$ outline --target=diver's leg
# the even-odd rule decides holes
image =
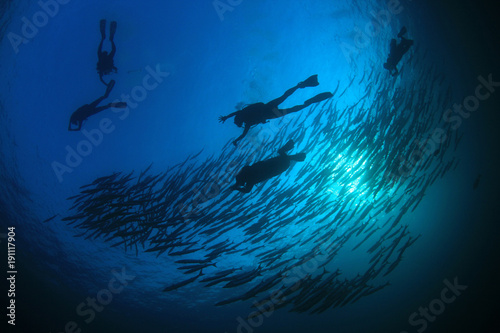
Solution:
[[[317,77],[318,76],[317,74],[311,76],[305,80],[297,84],[296,86],[289,89],[280,97],[266,104],[273,106],[271,107],[277,108],[278,105],[282,103],[298,89],[301,88],[318,86],[319,84]]]
[[[113,107],[113,103],[109,103],[109,104],[100,107],[96,107],[90,112],[89,112],[88,116],[91,116],[101,112],[112,107]]]
[[[394,66],[395,68],[405,54],[408,52],[413,44],[413,40],[403,39],[400,44],[399,44],[395,53],[394,54]]]
[[[321,102],[330,98],[333,97],[333,94],[329,92],[323,92],[325,93],[321,93],[309,99],[304,102],[304,105],[308,106],[312,104]]]
[[[93,109],[97,108],[98,104],[99,104],[105,99],[108,97],[115,84],[115,82],[116,81],[112,80],[107,84],[107,88],[106,91],[104,95],[100,97],[90,104],[89,104]]]
[[[286,155],[286,152],[294,148],[294,142],[293,140],[289,140],[285,145],[278,150],[278,154],[284,156],[282,155]]]
[[[299,88],[298,84],[297,86],[291,88],[286,91],[282,96],[267,103],[267,105],[269,105],[273,107],[273,108],[277,108],[279,104],[283,103],[286,99],[290,96]]]
[[[305,101],[303,105],[298,105],[291,108],[280,110],[278,110],[282,112],[282,116],[286,115],[287,114],[296,112],[301,110],[311,105],[312,104],[321,102],[334,96],[333,95],[333,94],[329,92],[325,92],[320,94],[319,94]]]
[[[403,37],[401,43],[401,47],[407,52],[412,45],[413,45],[414,41],[409,39],[407,39]]]
[[[110,85],[108,84],[110,83],[105,82],[103,78],[103,73],[99,73],[99,77],[101,82],[106,86]]]
[[[90,104],[88,105],[93,109],[97,109],[99,104],[107,97],[102,96],[101,97],[97,99]],[[91,112],[91,114],[96,114],[93,112]]]
[[[302,104],[304,105],[298,105],[291,108],[283,109],[274,109],[272,115],[267,118],[269,119],[273,119],[285,116],[286,115],[292,113],[297,112],[307,107],[308,105]]]
[[[116,80],[111,80],[107,85],[107,87],[104,95],[102,96],[105,98],[107,98],[111,92],[116,82],[114,81]]]
[[[112,106],[109,104],[106,105],[97,107],[97,108],[93,109],[95,110],[91,113],[92,116],[99,113],[100,112],[108,109]]]
[[[92,116],[96,114],[109,108],[109,103],[108,105],[94,108],[90,113],[89,111],[88,117]]]
[[[117,102],[115,103],[109,103],[106,105],[100,107],[96,107],[95,106],[94,111],[91,112],[90,115],[93,115],[110,108],[125,108],[127,107],[127,103],[125,102]]]
[[[288,113],[287,110],[288,109],[278,109],[277,107],[273,107],[265,116],[267,120],[279,118],[284,116]]]

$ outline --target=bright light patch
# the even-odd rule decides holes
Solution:
[[[367,161],[361,153],[358,158],[355,153],[353,156],[349,156],[342,154],[338,154],[336,159],[332,162],[336,167],[332,175],[333,184],[326,192],[334,194],[337,196],[341,196],[345,194],[357,193],[359,197],[366,195],[367,191],[366,179],[363,181],[364,172],[367,167]],[[367,197],[363,197],[364,202],[365,201],[370,199]]]

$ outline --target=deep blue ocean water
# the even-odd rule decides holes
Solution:
[[[481,77],[500,81],[498,61],[498,27],[492,7],[478,2],[362,1],[232,1],[226,0],[164,1],[41,1],[2,2],[0,58],[1,84],[0,113],[1,141],[0,242],[5,280],[8,276],[8,227],[15,227],[15,326],[8,323],[9,284],[2,285],[2,325],[12,332],[441,332],[492,332],[498,295],[498,174],[497,170],[499,93],[493,86],[479,106],[452,131],[442,120],[446,110],[477,92]],[[184,258],[203,258],[202,254],[181,257],[145,252],[146,248],[111,247],[104,237],[86,238],[63,218],[77,214],[68,198],[79,194],[85,184],[117,172],[138,174],[152,164],[147,174],[158,175],[204,149],[192,162],[197,166],[210,165],[210,171],[218,172],[237,159],[230,181],[245,164],[240,157],[254,152],[233,149],[230,142],[242,133],[230,120],[221,125],[216,119],[251,103],[268,102],[312,74],[318,74],[320,86],[296,91],[283,105],[290,108],[319,93],[338,89],[332,100],[252,129],[245,140],[270,144],[259,148],[257,160],[268,158],[292,136],[298,144],[294,152],[305,151],[309,157],[273,182],[254,187],[252,194],[234,194],[211,207],[216,198],[203,203],[210,214],[221,212],[232,202],[242,204],[221,223],[231,223],[244,208],[260,207],[259,214],[240,219],[243,226],[224,231],[219,241],[228,239],[246,250],[255,245],[242,235],[241,228],[262,217],[277,217],[274,206],[281,204],[294,222],[271,230],[286,238],[275,243],[261,242],[263,251],[284,247],[299,231],[308,236],[324,216],[328,222],[315,238],[332,231],[336,224],[332,207],[341,207],[357,218],[345,219],[337,232],[348,233],[365,206],[402,198],[392,213],[377,214],[370,209],[367,222],[380,228],[408,200],[425,188],[425,195],[415,209],[404,214],[395,230],[404,225],[417,241],[406,251],[400,264],[387,276],[380,275],[369,284],[389,286],[345,306],[332,308],[320,314],[289,312],[291,305],[249,320],[252,303],[267,294],[218,307],[213,304],[245,292],[255,284],[237,288],[206,287],[196,282],[169,293],[161,290],[194,275],[182,275],[174,261]],[[412,142],[428,136],[436,128],[446,128],[451,141],[439,147],[429,168],[414,170],[408,177],[388,179],[378,175],[366,176],[368,168],[381,169],[364,154],[377,144],[362,141],[363,130],[374,123],[375,134],[383,126],[398,129],[393,138],[407,138],[405,146],[386,141],[379,149],[405,153]],[[110,130],[92,144],[83,132],[71,132],[66,129],[72,112],[102,95],[105,89],[96,72],[99,20],[117,21],[115,64],[119,72],[104,77],[117,82],[107,101],[128,100],[129,109],[109,109],[89,118],[81,128],[88,131],[100,128],[102,119],[109,119]],[[366,250],[380,238],[380,231],[354,252],[358,237],[327,266],[330,272],[340,269],[348,280],[364,273],[370,265]],[[402,60],[401,76],[393,79],[382,66],[389,50],[389,42],[404,25],[415,44]],[[456,279],[467,288],[431,320],[419,313],[419,325],[408,318],[442,297],[442,290]],[[230,268],[255,269],[264,263],[240,252],[219,257],[216,266],[203,271],[207,274]],[[276,185],[275,197],[297,184],[303,186],[292,202],[280,199],[270,207],[260,194]],[[91,317],[78,311],[79,305],[104,293],[113,297]],[[294,243],[297,247],[278,260],[303,258],[317,243]],[[307,175],[324,173],[326,181],[309,186],[297,180],[302,170]],[[130,278],[118,293],[100,292],[110,289],[120,271]],[[397,115],[408,107],[413,112],[427,110],[416,123],[410,114]],[[69,166],[68,151],[85,151]],[[296,212],[315,204],[316,209],[304,217]],[[378,20],[380,29],[368,34],[367,25]],[[412,183],[418,184],[398,192],[397,182]],[[422,184],[436,173],[443,173],[430,186]],[[383,189],[375,195],[368,191],[375,182]],[[208,238],[193,228],[198,244]],[[398,97],[409,103],[401,110]],[[353,120],[357,115],[364,115],[355,127]],[[388,132],[380,132],[372,138],[382,138]],[[334,151],[342,146],[354,150]],[[276,272],[264,272],[263,279]],[[454,167],[445,171],[446,162]]]

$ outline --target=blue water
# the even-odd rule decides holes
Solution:
[[[270,101],[312,74],[318,74],[320,86],[296,91],[281,107],[292,107],[321,92],[339,90],[332,100],[251,130],[245,141],[269,142],[252,162],[269,157],[301,128],[305,134],[293,153],[307,149],[308,159],[279,178],[279,190],[292,189],[303,168],[310,168],[307,174],[324,172],[329,176],[322,186],[311,187],[296,197],[293,209],[307,208],[309,197],[343,206],[343,188],[348,188],[353,207],[365,207],[376,199],[368,192],[364,151],[334,151],[343,142],[356,147],[359,132],[343,133],[356,115],[367,113],[358,130],[374,119],[387,119],[387,127],[404,111],[392,102],[379,109],[379,101],[390,100],[399,93],[425,96],[423,119],[429,126],[408,143],[441,126],[444,112],[476,91],[479,76],[500,80],[497,61],[499,30],[487,5],[467,3],[426,3],[402,0],[388,22],[361,45],[357,38],[376,13],[389,11],[391,1],[265,1],[218,1],[228,10],[217,9],[211,0],[181,1],[71,1],[58,5],[52,16],[44,15],[39,3],[32,1],[3,2],[0,29],[1,84],[0,113],[1,138],[0,245],[6,254],[8,227],[15,227],[17,281],[15,327],[2,312],[2,323],[12,332],[207,332],[416,332],[422,325],[412,325],[408,317],[440,296],[446,279],[469,287],[433,321],[427,320],[425,332],[491,332],[498,295],[496,264],[498,231],[497,176],[499,92],[494,92],[451,134],[452,144],[440,148],[441,163],[432,162],[432,168],[416,170],[412,179],[425,179],[450,161],[455,165],[429,186],[416,210],[404,214],[398,226],[407,226],[412,237],[422,236],[406,251],[399,266],[387,276],[378,276],[373,285],[390,285],[351,304],[316,314],[291,312],[285,307],[248,322],[252,304],[264,295],[220,307],[213,305],[250,289],[226,289],[194,283],[167,294],[162,289],[189,277],[178,272],[174,257],[113,246],[102,237],[88,238],[77,236],[83,232],[65,222],[62,218],[76,214],[68,197],[80,194],[80,187],[115,172],[138,174],[152,164],[147,174],[160,174],[204,148],[194,162],[197,167],[224,157],[213,170],[220,171],[235,159],[254,153],[222,148],[242,133],[230,120],[221,125],[216,118],[235,111],[243,104]],[[104,78],[117,81],[108,101],[129,99],[129,109],[109,109],[89,118],[81,129],[97,130],[106,118],[112,129],[90,146],[84,133],[66,130],[71,112],[101,96],[106,91],[95,70],[99,39],[99,20],[117,21],[115,64],[119,71]],[[364,273],[369,265],[366,249],[377,241],[378,233],[355,252],[350,250],[362,237],[351,242],[328,266],[329,272],[340,268],[347,279]],[[416,45],[403,59],[402,74],[394,80],[383,68],[390,42],[404,25]],[[117,273],[125,271],[130,280],[91,319],[77,310],[81,303],[106,292]],[[256,257],[234,254],[219,258],[217,270],[241,267],[252,270],[261,264]],[[281,227],[276,233],[291,239],[297,232],[315,230],[319,218],[331,213],[322,211],[298,224]],[[243,208],[251,209],[271,199],[259,196],[272,185],[256,186]],[[218,241],[228,239],[251,248],[241,231],[244,226],[225,232]],[[210,213],[222,212],[229,203],[241,200],[243,194],[234,194],[217,207],[206,203]],[[144,90],[144,80],[153,71],[163,73],[152,89]],[[346,136],[330,137],[321,131],[330,119],[335,119],[336,132]],[[68,167],[68,151],[88,148],[84,155]],[[300,259],[314,246],[308,243],[287,254]],[[398,199],[398,191],[386,188],[377,196],[383,200]],[[392,214],[370,214],[371,222],[381,226]],[[26,35],[26,21],[43,20],[36,31]],[[287,244],[287,239],[273,245],[262,243],[266,251]],[[355,218],[342,225],[340,232],[348,232]],[[274,212],[270,210],[241,223],[248,223]],[[402,196],[401,205],[418,191]],[[482,177],[476,189],[472,187],[479,173]],[[338,171],[358,170],[339,177]],[[325,112],[318,122],[313,120],[319,112]],[[377,89],[385,89],[386,95],[376,95]],[[319,163],[323,154],[329,154],[326,162]],[[27,44],[16,42],[25,34]],[[356,48],[351,55],[345,47]]]

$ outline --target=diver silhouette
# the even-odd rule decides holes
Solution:
[[[106,85],[108,84],[102,79],[103,75],[107,75],[113,72],[117,73],[117,69],[114,65],[114,61],[113,59],[116,52],[116,47],[114,41],[114,36],[116,31],[117,25],[117,21],[112,21],[110,24],[110,34],[109,39],[111,43],[111,52],[109,53],[106,51],[102,51],[103,44],[106,37],[105,29],[106,25],[106,19],[101,19],[100,24],[101,40],[98,49],[97,56],[98,54],[97,70],[101,81]]]
[[[306,153],[301,153],[293,155],[287,155],[286,152],[294,148],[294,140],[289,140],[283,147],[278,150],[279,156],[258,162],[252,165],[243,167],[236,176],[236,184],[230,187],[231,190],[237,190],[243,193],[248,193],[252,190],[253,186],[268,179],[279,175],[287,170],[290,166],[292,161],[304,161],[306,157]]]
[[[105,94],[90,104],[86,104],[77,109],[71,116],[68,128],[69,131],[79,131],[81,128],[83,123],[87,118],[111,107],[118,108],[126,108],[128,103],[124,102],[110,103],[104,106],[98,107],[98,104],[108,97],[115,84],[115,80],[111,80],[107,87]],[[73,125],[77,128],[71,126]]]
[[[398,45],[396,39],[392,39],[390,43],[390,52],[386,63],[382,66],[389,71],[392,76],[397,76],[399,73],[397,66],[400,61],[405,53],[409,51],[410,47],[414,44],[413,40],[405,39],[404,35],[407,31],[406,27],[403,27],[399,33],[397,37],[401,39],[401,41]]]
[[[299,111],[314,103],[318,103],[334,96],[330,92],[326,92],[319,94],[312,98],[305,101],[303,105],[298,105],[288,109],[278,109],[278,105],[282,103],[299,88],[314,87],[319,85],[317,75],[313,75],[304,81],[289,89],[280,97],[271,101],[266,104],[262,103],[257,103],[251,104],[238,111],[232,113],[226,116],[220,116],[219,120],[222,124],[229,118],[234,116],[234,123],[239,127],[244,126],[243,134],[233,141],[233,143],[236,147],[238,141],[244,138],[252,126],[268,122],[268,120],[282,117],[290,113]]]

